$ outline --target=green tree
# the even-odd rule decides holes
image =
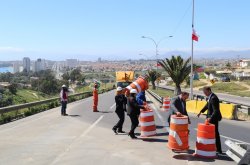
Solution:
[[[157,79],[161,77],[161,74],[155,70],[149,70],[147,75],[150,82],[151,82],[153,90],[154,89],[156,89],[155,82]]]
[[[80,68],[75,68],[77,69],[72,70],[70,74],[70,79],[73,83],[74,82],[77,80],[77,81],[81,81],[82,77],[81,71]]]
[[[191,65],[189,64],[191,59],[192,58],[187,58],[189,59],[185,60],[180,56],[173,56],[169,59],[167,58],[164,60],[159,61],[159,63],[164,69],[172,79],[175,84],[175,94],[177,95],[181,93],[181,88],[180,86],[185,80],[189,75],[191,71]]]
[[[17,84],[13,83],[14,84],[11,84],[8,88],[11,93],[15,95],[17,91]]]
[[[44,93],[49,95],[57,93],[60,89],[61,87],[59,81],[57,80],[56,79],[52,71],[48,70],[44,71],[39,79],[39,90]]]

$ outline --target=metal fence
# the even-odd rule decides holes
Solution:
[[[25,117],[43,111],[57,107],[60,105],[60,99],[59,97],[55,97],[55,98],[48,99],[40,101],[33,102],[22,104],[9,106],[0,108],[0,112],[1,118],[0,124],[6,123],[16,119]],[[73,102],[79,100],[92,96],[92,92],[90,91],[86,91],[88,92],[85,92],[69,95],[69,102]],[[103,89],[99,92],[102,93],[107,92],[113,90],[113,88],[109,88],[107,89]],[[25,110],[26,108],[26,112],[31,112],[26,114],[25,116],[24,112],[18,113],[22,110]],[[6,115],[4,114],[12,113],[13,111],[14,115]],[[38,106],[46,106],[45,108],[43,107],[42,108]],[[38,110],[34,110],[34,109],[36,106]],[[33,107],[33,112],[32,110]]]

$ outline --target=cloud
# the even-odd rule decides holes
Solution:
[[[2,47],[0,45],[0,53],[15,53],[24,52],[25,50],[23,48],[11,47],[12,46]]]

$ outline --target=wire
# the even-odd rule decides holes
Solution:
[[[192,5],[192,1],[191,1],[184,14],[181,18],[180,21],[179,21],[174,29],[172,34],[175,35],[176,33],[179,29],[183,21],[190,9]]]

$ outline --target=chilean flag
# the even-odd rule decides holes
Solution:
[[[161,66],[158,60],[156,66]]]
[[[199,37],[194,28],[193,30],[192,36],[192,40],[199,42],[198,41]]]

